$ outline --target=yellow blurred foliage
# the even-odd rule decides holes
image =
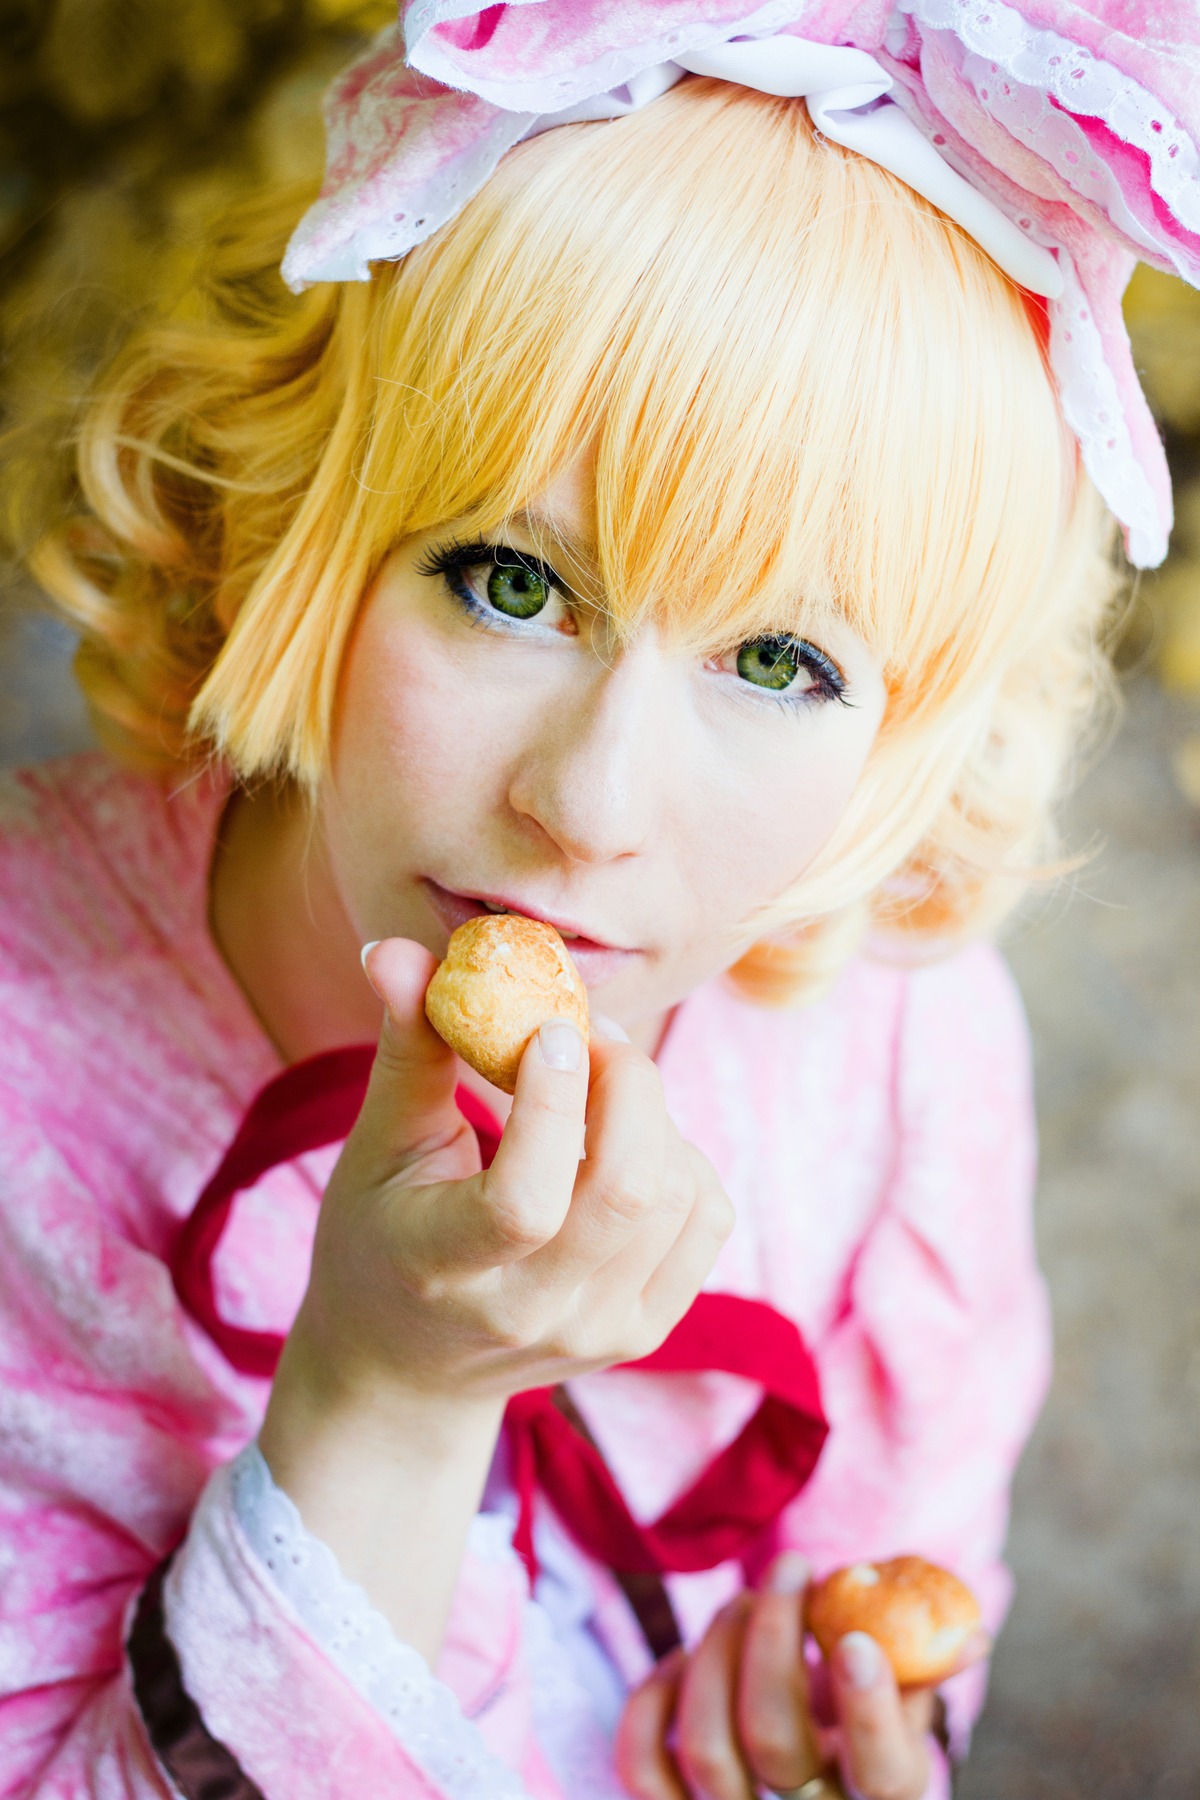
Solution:
[[[1172,761],[1176,783],[1181,793],[1196,807],[1200,809],[1200,734],[1191,733],[1184,737],[1176,749]]]
[[[1178,279],[1140,265],[1130,283],[1125,308],[1136,361],[1153,408],[1166,431],[1175,474],[1176,523],[1167,564],[1143,583],[1143,592],[1155,616],[1159,670],[1166,685],[1179,693],[1200,696],[1200,294]]]
[[[395,0],[45,0],[27,0],[28,26],[11,59],[0,58],[0,162],[17,173],[0,187],[0,409],[22,415],[54,394],[72,393],[142,309],[187,304],[195,263],[214,222],[243,194],[263,184],[319,182],[324,160],[319,100],[329,80],[375,30],[396,18]]]
[[[1187,435],[1200,434],[1200,293],[1175,277],[1142,264],[1137,267],[1126,294],[1125,311],[1139,372],[1156,415],[1171,431]]]
[[[1165,685],[1178,692],[1200,695],[1200,480],[1195,480],[1176,489],[1176,524],[1170,557],[1163,569],[1147,581],[1147,593],[1157,617],[1160,646],[1157,659]]]
[[[322,23],[364,33],[373,33],[397,18],[397,7],[394,0],[310,0],[310,12],[314,19]]]
[[[47,88],[70,114],[83,121],[108,121],[145,114],[167,76],[178,75],[192,88],[219,90],[233,81],[246,61],[251,28],[280,13],[283,0],[244,0],[236,8],[221,0],[134,0],[56,0],[37,61]]]

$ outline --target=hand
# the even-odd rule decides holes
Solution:
[[[697,1649],[668,1657],[630,1698],[618,1732],[616,1766],[633,1800],[755,1800],[761,1786],[786,1795],[838,1764],[847,1788],[865,1800],[921,1800],[929,1780],[928,1737],[935,1699],[931,1690],[899,1691],[882,1651],[864,1633],[851,1634],[840,1643],[829,1674],[838,1718],[836,1728],[818,1726],[811,1713],[803,1621],[807,1566],[802,1558],[788,1552],[774,1562],[760,1591],[742,1593],[717,1615]],[[973,1647],[967,1661],[986,1652],[986,1642]]]
[[[258,1443],[272,1473],[351,1579],[361,1584],[403,1639],[436,1660],[471,1518],[475,1515],[506,1399],[512,1394],[650,1352],[689,1307],[732,1224],[732,1209],[711,1168],[669,1121],[655,1065],[629,1044],[594,1039],[590,1053],[573,1024],[545,1025],[525,1052],[503,1140],[490,1171],[481,1172],[476,1137],[457,1110],[455,1058],[425,1020],[422,1001],[434,964],[426,950],[403,940],[384,940],[366,959],[386,1016],[364,1106],[325,1191],[308,1289],[280,1362]]]
[[[657,1069],[630,1044],[594,1039],[590,1050],[569,1022],[551,1022],[533,1039],[523,1059],[510,1118],[491,1170],[481,1173],[476,1140],[455,1106],[455,1059],[424,1018],[423,994],[435,964],[426,951],[404,940],[388,940],[370,950],[369,973],[387,1011],[365,1104],[326,1191],[315,1244],[312,1277],[296,1330],[346,1389],[393,1387],[457,1407],[556,1382],[609,1363],[638,1358],[657,1346],[690,1305],[732,1224],[732,1209],[709,1164],[678,1133],[666,1113]]]

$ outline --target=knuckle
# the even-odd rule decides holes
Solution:
[[[574,1119],[582,1116],[583,1104],[582,1094],[572,1085],[559,1079],[532,1084],[521,1092],[520,1105],[525,1118],[536,1124],[544,1120],[554,1124],[563,1119]]]
[[[674,1321],[668,1322],[639,1307],[632,1318],[611,1334],[610,1342],[614,1349],[613,1362],[638,1362],[660,1347]]]
[[[702,1203],[704,1207],[706,1220],[711,1231],[723,1243],[731,1234],[736,1221],[736,1213],[732,1202],[722,1186],[715,1184],[705,1192]]]
[[[451,1285],[444,1271],[412,1265],[410,1261],[404,1270],[404,1284],[412,1298],[423,1308],[440,1309],[449,1299]]]
[[[745,1748],[756,1774],[769,1785],[783,1787],[800,1785],[805,1776],[799,1769],[804,1759],[796,1721],[779,1708],[765,1708],[760,1712],[751,1712],[743,1721]]]
[[[545,1342],[537,1321],[525,1315],[521,1310],[493,1308],[487,1314],[484,1328],[493,1348],[503,1353],[525,1355],[532,1350],[545,1351]]]
[[[542,1247],[553,1234],[554,1226],[545,1209],[527,1193],[514,1193],[496,1184],[489,1184],[485,1178],[484,1194],[488,1217],[492,1229],[503,1243],[520,1253],[528,1253]]]
[[[626,1338],[621,1360],[627,1362],[637,1362],[659,1349],[682,1315],[685,1307],[681,1304],[667,1312],[661,1312],[657,1309],[649,1310],[643,1320]]]
[[[684,1139],[682,1142],[684,1154],[694,1178],[698,1184],[705,1185],[712,1183],[719,1185],[719,1178],[713,1165],[703,1152],[690,1140]]]
[[[590,1334],[572,1347],[576,1361],[594,1363],[598,1367],[612,1368],[639,1361],[657,1345],[640,1341],[636,1335],[606,1334]]]
[[[633,1066],[630,1072],[631,1078],[631,1085],[641,1101],[647,1105],[665,1106],[662,1076],[656,1064],[648,1058],[642,1057]]]
[[[854,1779],[854,1788],[867,1800],[918,1800],[927,1783],[927,1769],[917,1775],[908,1756],[898,1762],[879,1754],[864,1758],[862,1742],[850,1745],[850,1772]]]
[[[874,1780],[866,1787],[861,1789],[865,1800],[917,1800],[921,1790],[906,1778],[885,1776]]]
[[[639,1224],[653,1211],[659,1198],[659,1188],[648,1180],[626,1172],[621,1178],[600,1181],[597,1198],[602,1209],[629,1224]]]
[[[705,1733],[700,1734],[694,1729],[679,1739],[677,1758],[688,1781],[710,1800],[741,1800],[742,1789],[726,1746],[722,1741]]]
[[[571,1366],[603,1361],[602,1357],[589,1353],[590,1345],[563,1329],[542,1336],[539,1340],[538,1347],[542,1355],[554,1363]]]
[[[658,1780],[637,1759],[627,1756],[618,1761],[618,1769],[624,1788],[633,1800],[660,1800],[664,1790]]]
[[[384,1075],[405,1075],[411,1066],[411,1057],[403,1041],[399,1039],[389,1021],[384,1027],[377,1042],[372,1074],[377,1070]]]
[[[611,1059],[609,1066],[612,1077],[618,1080],[631,1097],[648,1100],[661,1099],[663,1092],[662,1078],[656,1062],[631,1046],[621,1046]]]
[[[727,1236],[736,1218],[733,1205],[718,1174],[700,1151],[693,1144],[685,1143],[684,1148],[696,1206],[713,1229]]]
[[[758,1594],[751,1624],[752,1641],[757,1665],[766,1667],[772,1674],[790,1672],[795,1651],[799,1612],[797,1595],[775,1593],[769,1590]]]
[[[687,1177],[684,1171],[674,1169],[669,1171],[663,1182],[656,1210],[675,1215],[682,1220],[691,1212],[696,1200],[695,1186]]]
[[[598,1085],[603,1089],[609,1102],[620,1111],[644,1117],[656,1114],[665,1116],[664,1090],[661,1075],[656,1065],[641,1053],[622,1046],[622,1054],[611,1059],[601,1073]]]
[[[505,1244],[519,1253],[531,1253],[544,1245],[552,1234],[541,1214],[515,1209],[498,1214],[495,1221],[497,1229]]]

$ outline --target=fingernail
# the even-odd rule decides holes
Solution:
[[[365,973],[366,967],[366,959],[370,951],[374,949],[381,940],[372,940],[363,945],[360,952],[360,960]]]
[[[848,1634],[841,1639],[838,1646],[838,1654],[842,1671],[850,1686],[858,1690],[865,1690],[874,1686],[880,1675],[882,1664],[881,1652],[873,1639],[865,1633],[857,1631]]]
[[[768,1591],[780,1594],[794,1594],[802,1592],[807,1586],[811,1577],[811,1566],[806,1558],[799,1552],[787,1551],[778,1556],[769,1568],[765,1585]]]
[[[578,1070],[580,1066],[583,1040],[578,1028],[568,1020],[551,1020],[541,1026],[538,1033],[539,1045],[543,1062],[549,1067],[557,1070],[570,1072]]]
[[[628,1033],[616,1022],[603,1015],[591,1014],[591,1028],[599,1036],[611,1041],[627,1043],[631,1042]]]

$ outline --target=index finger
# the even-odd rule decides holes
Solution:
[[[867,1800],[922,1800],[929,1779],[929,1757],[924,1735],[910,1723],[891,1666],[875,1641],[863,1632],[851,1632],[841,1639],[831,1663],[841,1731],[844,1771],[851,1787]]]
[[[413,941],[393,937],[366,945],[362,953],[363,970],[385,1010],[363,1109],[352,1133],[353,1154],[392,1174],[419,1166],[424,1180],[463,1177],[478,1168],[478,1153],[471,1134],[455,1104],[455,1058],[424,1016],[424,997],[435,963],[429,952]]]
[[[574,1202],[558,1236],[539,1254],[538,1271],[543,1278],[578,1283],[613,1259],[636,1237],[650,1214],[662,1208],[666,1151],[674,1132],[665,1110],[660,1079],[652,1061],[631,1046],[602,1039],[593,1041],[586,1127],[586,1157],[577,1182]],[[673,1237],[682,1221],[663,1221]]]
[[[531,1252],[556,1234],[569,1210],[584,1143],[589,1076],[589,1048],[575,1024],[564,1018],[545,1021],[526,1047],[520,1064],[511,1112],[491,1166],[484,1178],[484,1202],[509,1224],[510,1234],[517,1245]]]
[[[629,1697],[614,1740],[614,1757],[619,1778],[634,1800],[690,1800],[669,1746],[670,1731],[675,1712],[684,1659],[683,1651],[674,1651],[660,1663],[642,1685]]]
[[[823,1762],[810,1721],[807,1670],[804,1655],[804,1594],[810,1572],[805,1559],[787,1551],[773,1562],[749,1614],[739,1670],[738,1715],[740,1737],[752,1768],[759,1781],[772,1790],[795,1790],[820,1772]]]

